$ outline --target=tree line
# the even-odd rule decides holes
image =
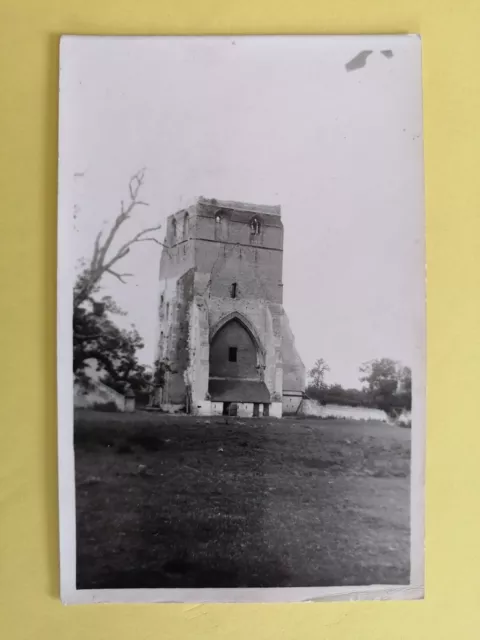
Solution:
[[[412,373],[410,368],[395,360],[388,358],[375,359],[364,363],[359,367],[359,379],[362,384],[361,389],[345,388],[339,384],[326,384],[325,377],[330,369],[324,358],[319,358],[308,372],[309,382],[306,391],[307,396],[323,404],[334,404],[382,409],[390,416],[398,415],[404,411],[410,411],[412,402]]]

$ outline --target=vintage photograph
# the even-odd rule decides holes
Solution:
[[[59,152],[58,382],[61,585],[63,602],[258,602],[358,598],[423,598],[423,494],[425,438],[425,281],[421,42],[416,35],[399,36],[321,36],[63,37],[61,42]]]

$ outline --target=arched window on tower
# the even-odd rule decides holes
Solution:
[[[255,216],[250,222],[251,233],[254,235],[259,235],[260,233],[260,229],[261,227],[259,219]]]
[[[184,216],[183,231],[183,240],[187,240],[189,236],[189,215],[187,211]]]
[[[216,224],[220,224],[221,222],[221,216],[218,212],[215,216],[215,222]]]
[[[176,244],[177,234],[177,223],[175,218],[173,218],[172,221],[172,245]]]

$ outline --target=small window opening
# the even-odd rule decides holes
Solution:
[[[229,353],[228,351],[229,358],[229,362],[237,362],[237,347],[229,347]]]
[[[183,239],[186,240],[188,239],[189,235],[189,216],[188,212],[186,212],[184,218],[183,235]]]
[[[175,244],[176,242],[177,230],[177,223],[175,219],[176,218],[172,219],[172,244]]]
[[[251,220],[250,224],[251,232],[254,235],[258,235],[260,232],[260,224],[259,220],[256,217]]]
[[[231,298],[236,298],[237,296],[237,284],[235,281],[231,286]]]
[[[220,214],[216,214],[215,216],[215,220],[216,224],[219,224],[221,222],[221,218]]]

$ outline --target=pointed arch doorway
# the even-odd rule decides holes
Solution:
[[[245,318],[235,313],[228,316],[218,323],[212,332],[210,342],[209,367],[209,392],[212,402],[221,403],[223,415],[228,415],[234,406],[245,415],[255,416],[260,415],[258,407],[270,404],[270,395],[263,379],[265,353],[254,330]]]

